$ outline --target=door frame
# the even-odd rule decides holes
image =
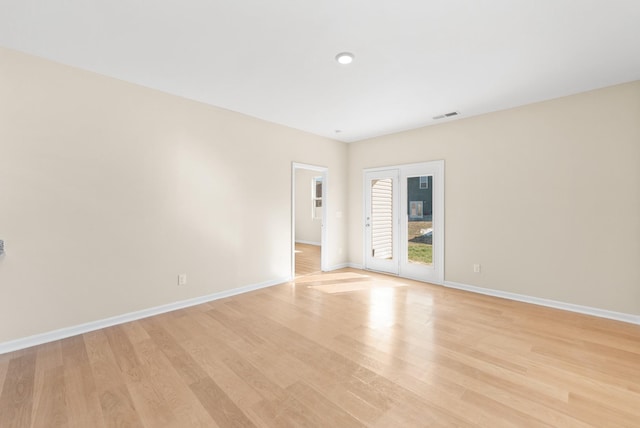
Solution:
[[[368,270],[366,263],[367,257],[366,223],[367,209],[367,189],[363,186],[367,185],[367,173],[394,170],[398,170],[400,198],[395,202],[399,219],[404,209],[402,203],[406,198],[406,181],[407,175],[413,175],[413,171],[423,168],[433,171],[434,180],[440,184],[434,185],[433,200],[433,226],[434,230],[433,247],[433,260],[434,274],[432,278],[426,279],[411,274],[403,270],[403,264],[401,259],[398,260],[398,276],[440,285],[444,283],[445,235],[444,201],[445,185],[445,160],[434,160],[416,163],[393,165],[363,169],[362,216],[362,228],[363,232],[362,241],[363,267]],[[406,257],[406,251],[403,247],[406,236],[406,220],[399,220],[397,225],[398,235],[394,237],[398,242],[399,248],[402,248],[399,252],[399,257]]]
[[[291,279],[295,278],[295,235],[296,217],[295,213],[296,199],[296,170],[308,170],[318,172],[323,179],[322,188],[322,209],[321,232],[321,271],[328,271],[327,245],[328,239],[328,224],[329,222],[327,205],[328,197],[329,170],[328,167],[296,162],[292,162],[291,179]]]

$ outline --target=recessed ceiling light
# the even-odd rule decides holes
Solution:
[[[343,52],[338,54],[337,54],[335,58],[338,63],[344,65],[350,64],[354,59],[354,54],[347,52]]]
[[[339,129],[337,129],[336,128],[335,133],[340,133],[343,131]]]

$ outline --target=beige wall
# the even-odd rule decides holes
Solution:
[[[346,263],[346,218],[335,218],[335,211],[346,211],[346,145],[305,133],[0,48],[0,239],[5,239],[6,255],[0,259],[0,338],[2,342],[216,292],[288,277],[291,272],[291,161],[326,165],[330,172],[329,206],[332,216],[328,241],[329,266]],[[177,274],[188,274],[188,286],[177,287]]]
[[[0,48],[0,239],[5,239],[7,255],[0,257],[0,343],[14,339],[230,289],[289,277],[291,270],[291,161],[329,166],[328,264],[362,263],[362,168],[442,159],[446,160],[446,251],[445,280],[632,314],[640,313],[640,82],[628,84],[347,145],[234,113]],[[189,284],[183,288],[176,285],[177,273],[188,273]],[[482,263],[482,274],[473,274],[472,263]]]
[[[362,264],[362,172],[363,168],[445,159],[445,280],[487,288],[632,314],[640,314],[640,81],[545,102],[355,143],[349,144],[349,225],[350,261]],[[482,274],[473,274],[473,263],[482,264]]]
[[[311,191],[313,178],[322,174],[316,171],[301,169],[296,169],[296,194],[295,217],[295,238],[296,242],[303,241],[310,243],[316,243],[320,244],[321,240],[321,219],[316,219],[312,218],[312,195]]]

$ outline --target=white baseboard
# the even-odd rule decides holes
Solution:
[[[491,296],[549,307],[574,312],[640,325],[640,315],[636,315],[617,312],[596,308],[541,298],[514,293],[468,285],[450,281],[444,281],[443,285],[447,287],[458,289]]]
[[[342,263],[340,264],[334,265],[329,267],[326,271],[328,272],[346,268],[350,266],[349,265],[348,263]]]
[[[252,291],[288,282],[290,278],[287,277],[255,284],[241,287],[212,294],[176,302],[104,319],[52,331],[6,342],[0,344],[0,355],[6,353],[54,341],[100,329],[180,309]]]
[[[328,268],[327,271],[332,271],[347,268],[352,268],[362,270],[364,270],[362,265],[358,264],[350,263],[343,263],[335,265],[334,265]]]
[[[321,246],[321,242],[312,241],[300,240],[296,240],[295,243],[306,244],[308,245]]]

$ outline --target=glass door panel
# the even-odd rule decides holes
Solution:
[[[407,217],[407,239],[406,243],[407,263],[432,266],[433,260],[433,177],[429,175],[407,177],[406,185]]]
[[[393,178],[371,179],[371,211],[369,219],[370,225],[369,229],[371,234],[371,256],[378,259],[391,260],[394,258],[393,249],[393,238],[394,234],[393,215]]]
[[[399,268],[398,245],[398,199],[399,191],[397,170],[387,170],[385,171],[366,172],[365,177],[365,268],[373,270],[396,274]]]

